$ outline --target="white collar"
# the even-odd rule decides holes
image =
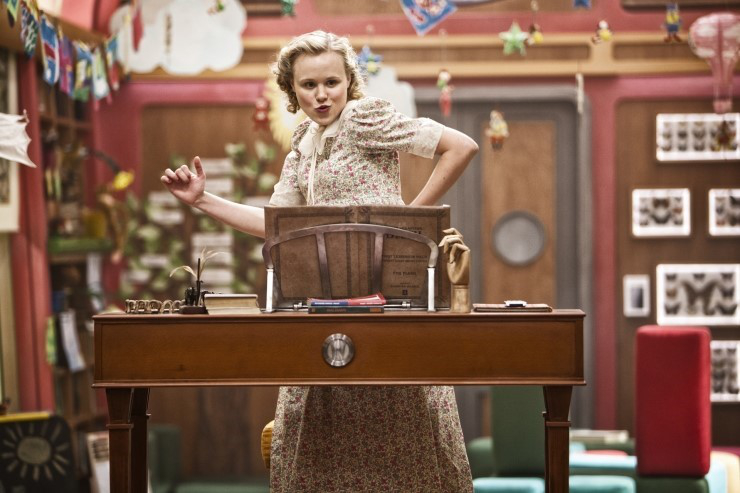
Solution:
[[[344,119],[353,109],[358,104],[358,100],[351,100],[347,102],[340,115],[336,120],[327,126],[321,126],[317,123],[312,121],[304,136],[299,144],[298,149],[303,156],[312,156],[316,150],[319,154],[323,152],[324,146],[327,138],[335,136],[338,132]]]

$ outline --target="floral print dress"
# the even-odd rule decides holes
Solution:
[[[446,386],[303,386],[280,388],[271,448],[271,489],[272,493],[425,492],[458,493],[472,492],[472,481],[453,388]],[[444,127],[431,120],[410,118],[396,111],[388,102],[373,97],[348,102],[339,118],[326,128],[306,119],[294,132],[291,151],[285,161],[281,177],[270,200],[271,205],[330,205],[401,204],[399,151],[432,158]]]

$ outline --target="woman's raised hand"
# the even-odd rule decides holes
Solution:
[[[166,169],[164,174],[161,178],[162,182],[173,195],[185,203],[192,206],[204,195],[205,188],[206,176],[201,163],[200,158],[196,156],[192,162],[195,172],[194,174],[186,164],[174,170]]]

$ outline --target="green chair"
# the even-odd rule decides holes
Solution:
[[[179,427],[172,425],[155,424],[149,426],[148,447],[148,459],[150,483],[152,487],[152,493],[269,493],[269,486],[267,478],[259,478],[255,479],[222,477],[216,478],[196,478],[184,480],[181,476],[181,466],[180,451],[181,441]]]

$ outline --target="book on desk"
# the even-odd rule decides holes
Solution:
[[[209,314],[214,315],[223,315],[246,314],[260,313],[260,307],[259,307],[256,294],[213,293],[208,293],[204,295],[204,304]]]

